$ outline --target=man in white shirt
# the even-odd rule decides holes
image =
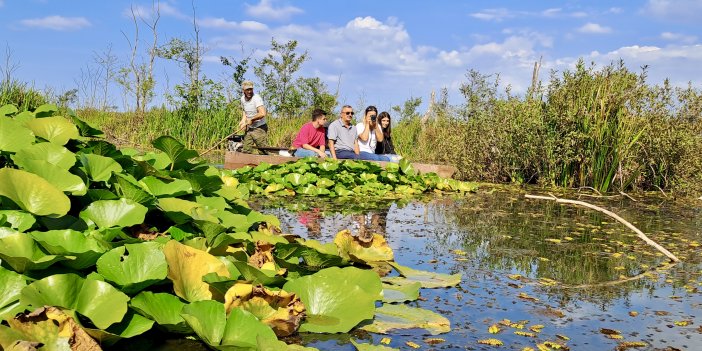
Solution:
[[[243,141],[243,152],[248,153],[254,153],[265,154],[265,152],[254,148],[254,144],[256,148],[268,146],[268,129],[265,118],[266,116],[266,109],[260,95],[254,94],[252,81],[243,81],[242,86],[243,94],[241,98],[241,102],[243,111],[241,120],[239,124],[239,130],[246,129]]]

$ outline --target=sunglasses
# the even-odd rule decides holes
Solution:
[[[352,116],[356,113],[352,112],[342,112],[346,115],[352,115]]]

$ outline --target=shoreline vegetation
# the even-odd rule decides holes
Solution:
[[[646,83],[646,68],[639,73],[632,72],[620,61],[601,68],[580,61],[571,71],[551,72],[547,84],[538,80],[538,68],[534,72],[534,83],[524,95],[514,95],[508,87],[502,89],[498,75],[486,75],[470,70],[459,90],[464,100],[455,106],[448,103],[448,90],[442,90],[436,100],[432,97],[427,113],[419,113],[422,98],[409,98],[403,105],[392,108],[394,142],[399,153],[414,162],[449,164],[458,167],[457,179],[495,183],[534,184],[545,187],[590,188],[599,193],[641,191],[656,191],[699,197],[702,187],[702,92],[689,83],[687,87],[675,87],[666,80],[661,86]],[[209,148],[234,131],[241,112],[237,98],[226,99],[215,84],[196,90],[197,98],[193,99],[193,86],[179,99],[171,99],[169,105],[137,111],[119,112],[109,109],[78,105],[70,96],[41,92],[24,83],[6,77],[0,84],[0,106],[11,102],[21,109],[32,109],[46,102],[52,102],[65,109],[72,108],[80,118],[106,133],[107,139],[115,143],[135,147],[146,146],[161,135],[170,135],[190,148],[202,151]],[[259,70],[267,68],[263,61],[255,70],[262,83],[259,90],[269,107],[270,142],[272,146],[288,147],[298,130],[308,119],[309,111],[318,107],[325,109],[333,120],[340,105],[337,99],[318,78],[299,78],[289,91],[279,90],[282,77]],[[221,154],[227,145],[223,142],[217,150]],[[294,52],[294,44],[287,52]]]

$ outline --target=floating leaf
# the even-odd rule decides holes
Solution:
[[[412,268],[400,265],[395,262],[389,262],[404,278],[393,277],[389,278],[383,278],[383,281],[392,284],[402,284],[403,279],[420,282],[423,288],[429,288],[450,287],[460,284],[462,273],[451,275],[440,273],[430,272],[412,269]]]
[[[500,325],[494,324],[488,328],[488,332],[492,334],[496,334],[500,332],[501,330],[499,326]]]
[[[359,351],[388,351],[397,350],[399,351],[399,349],[389,347],[381,345],[376,345],[356,342],[354,339],[350,339],[351,344]]]
[[[31,313],[24,313],[7,320],[9,327],[0,326],[0,339],[5,350],[34,350],[40,345],[42,350],[100,350],[100,346],[77,324],[73,318],[56,307],[39,307]],[[36,343],[38,346],[29,346]]]
[[[489,345],[494,346],[503,346],[504,344],[501,340],[492,338],[488,339],[484,339],[478,340],[478,343],[481,344]]]
[[[30,147],[35,140],[35,137],[32,131],[11,118],[0,116],[0,151],[13,152],[17,152],[25,148]]]
[[[400,329],[422,328],[427,330],[433,335],[445,333],[450,331],[450,321],[446,318],[434,312],[421,308],[411,307],[404,305],[385,304],[381,307],[376,309],[375,317],[372,324],[362,326],[361,329],[371,332],[384,334],[391,330]]]
[[[192,330],[179,313],[186,304],[176,296],[168,293],[154,293],[150,291],[143,291],[131,299],[130,305],[140,313],[153,320],[169,332],[182,333],[187,334],[192,332]]]
[[[143,223],[148,209],[144,206],[131,200],[123,198],[119,200],[103,200],[95,201],[80,213],[80,217],[89,223],[95,223],[98,228],[125,227]]]
[[[113,172],[118,173],[122,172],[122,167],[113,158],[92,154],[81,154],[79,158],[87,175],[95,182],[108,181],[111,177]]]
[[[83,233],[69,229],[64,230],[54,230],[43,232],[34,231],[30,233],[31,237],[39,243],[45,250],[54,255],[73,256],[73,260],[62,261],[63,265],[76,269],[83,269],[94,266],[99,257],[105,252],[111,248],[109,244],[94,237],[87,236]]]
[[[188,301],[195,301],[212,299],[213,293],[208,284],[202,281],[202,277],[210,273],[215,273],[220,276],[225,277],[229,277],[230,273],[222,262],[214,256],[210,254],[182,244],[171,239],[165,246],[163,250],[168,264],[168,278],[173,281],[174,290],[176,295]]]
[[[160,150],[164,152],[168,157],[171,163],[171,170],[173,170],[175,164],[198,156],[197,152],[193,150],[186,149],[184,145],[174,138],[170,136],[161,136],[153,141],[152,144],[155,148]]]
[[[5,235],[0,237],[0,258],[2,258],[3,263],[8,265],[17,272],[22,273],[32,270],[41,270],[46,268],[59,261],[74,258],[72,257],[65,257],[61,255],[47,255],[32,238],[32,237],[24,233],[16,233]]]
[[[421,287],[421,282],[413,282],[407,281],[408,284],[399,285],[395,285],[383,283],[383,290],[382,292],[383,296],[382,301],[388,303],[400,302],[413,301],[417,300],[419,296],[419,290]],[[400,281],[395,281],[396,284]]]
[[[382,236],[374,233],[368,241],[352,235],[349,230],[343,230],[336,235],[334,242],[338,247],[342,257],[349,258],[355,261],[360,262],[390,261],[394,259],[393,251]]]

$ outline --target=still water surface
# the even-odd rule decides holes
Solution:
[[[394,251],[397,263],[418,269],[448,273],[463,273],[459,287],[444,289],[421,289],[421,300],[409,304],[442,314],[451,321],[452,332],[432,337],[445,340],[431,345],[424,330],[397,331],[388,336],[358,332],[340,335],[300,335],[291,341],[326,350],[354,350],[348,338],[377,345],[383,337],[392,338],[388,346],[408,350],[407,342],[415,342],[423,350],[521,350],[548,341],[559,343],[572,350],[615,350],[625,342],[645,342],[638,350],[702,350],[702,201],[679,203],[660,196],[652,196],[636,201],[623,197],[597,198],[574,193],[559,195],[567,198],[584,200],[615,212],[635,225],[651,238],[678,256],[683,262],[666,268],[667,259],[614,219],[590,209],[541,200],[527,200],[521,191],[485,190],[456,199],[446,197],[369,203],[365,201],[323,202],[319,199],[258,200],[254,207],[280,217],[282,231],[330,243],[338,231],[349,228],[355,233],[366,231],[383,234]],[[497,338],[505,344],[500,347],[484,345],[477,341]],[[488,330],[494,323],[500,326],[501,332],[492,335]],[[514,331],[531,332],[534,336],[517,335]],[[534,332],[528,328],[543,325]]]

